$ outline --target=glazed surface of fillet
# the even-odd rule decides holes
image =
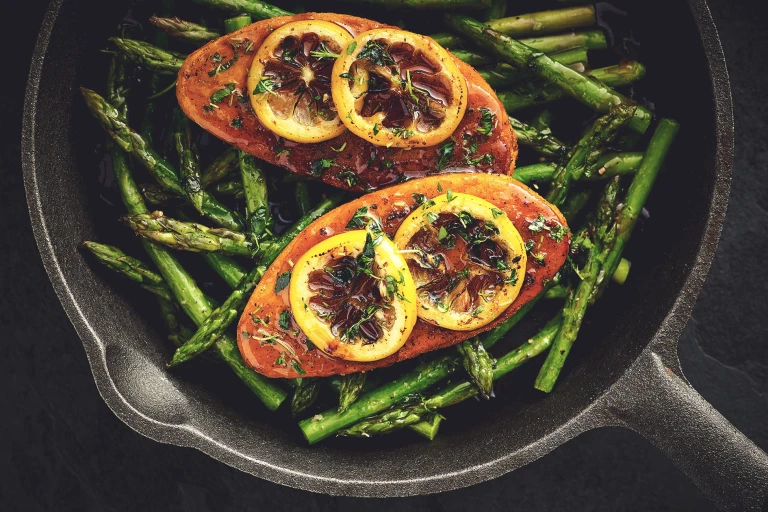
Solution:
[[[248,91],[248,75],[256,54],[264,41],[274,30],[288,23],[303,20],[319,20],[333,23],[345,29],[353,37],[370,30],[388,26],[366,19],[338,14],[306,13],[289,17],[280,17],[255,23],[209,43],[191,54],[185,61],[178,75],[177,98],[186,115],[213,135],[261,159],[298,174],[312,176],[339,188],[367,191],[436,173],[470,172],[512,174],[517,154],[517,142],[505,111],[492,89],[474,69],[451,56],[467,84],[466,112],[454,132],[443,142],[429,147],[403,148],[377,146],[347,130],[329,140],[310,144],[286,140],[261,124],[251,106],[252,91]]]
[[[411,181],[383,190],[370,193],[335,209],[314,222],[290,243],[270,267],[253,293],[238,324],[238,342],[243,359],[258,372],[270,377],[324,376],[357,372],[390,365],[426,352],[450,346],[494,327],[512,315],[542,291],[566,260],[570,243],[565,220],[559,211],[526,186],[507,176],[465,173],[430,177]],[[328,355],[310,343],[291,315],[290,282],[292,269],[308,250],[332,236],[351,230],[364,228],[368,222],[379,221],[386,236],[393,237],[405,219],[426,201],[446,194],[448,190],[476,196],[489,202],[505,213],[520,235],[528,252],[526,266],[518,276],[522,284],[519,294],[508,308],[494,320],[477,329],[460,331],[443,328],[419,319],[402,347],[396,352],[380,360],[369,362],[348,361]]]

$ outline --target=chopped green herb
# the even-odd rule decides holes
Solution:
[[[420,205],[424,203],[427,199],[425,195],[417,193],[413,193],[412,196],[413,199],[416,203],[416,205]]]
[[[530,239],[525,244],[525,248],[526,252],[530,253],[530,252],[533,248],[535,243],[534,240]]]
[[[481,119],[478,125],[477,132],[485,136],[490,136],[495,126],[495,115],[489,109],[485,107],[480,108],[481,115]]]
[[[233,127],[238,129],[242,127],[242,124],[243,120],[242,116],[235,117],[237,118],[232,119],[230,125]]]
[[[236,85],[233,81],[232,83],[227,84],[224,88],[217,91],[213,93],[210,97],[210,102],[213,104],[218,104],[222,102],[226,98],[233,93]]]
[[[357,185],[359,181],[357,174],[350,170],[346,169],[339,173],[336,177],[346,182],[349,187],[353,187]]]
[[[279,293],[283,290],[289,285],[291,277],[291,272],[292,271],[288,270],[281,274],[277,277],[274,290],[275,294]]]
[[[514,286],[518,283],[517,269],[512,267],[510,275],[506,280],[505,278],[505,284],[509,284],[513,286]]]
[[[428,212],[426,215],[427,221],[431,224],[438,220],[439,218],[438,214],[433,212]]]
[[[472,317],[477,317],[483,310],[484,309],[483,306],[479,306],[473,310],[471,314]]]
[[[569,232],[568,228],[558,223],[557,225],[550,230],[549,235],[552,239],[559,243],[560,243]]]
[[[286,361],[284,355],[284,353],[280,353],[280,354],[273,364],[281,366],[286,366]]]
[[[374,135],[374,136],[378,135],[379,131],[380,131],[378,123],[375,123],[372,130]]]
[[[267,93],[276,95],[277,93],[274,91],[277,89],[277,85],[272,77],[268,76],[263,76],[259,81],[255,89],[254,88],[253,94],[263,94]]]
[[[538,216],[529,224],[528,229],[533,233],[538,233],[543,230],[550,231],[550,228],[546,224],[546,220],[542,214],[538,214]]]
[[[412,136],[413,136],[414,132],[413,131],[409,129],[399,128],[395,127],[397,128],[392,128],[391,131],[392,132],[394,136],[399,137],[405,140]]]
[[[443,191],[441,183],[438,180],[437,186],[437,190],[438,192],[442,192]]]
[[[339,153],[343,151],[346,148],[347,142],[344,142],[338,149],[336,148],[331,147],[331,149],[335,152]]]
[[[451,189],[448,189],[446,195],[447,201],[450,202],[454,200],[455,198],[454,194],[453,194]]]
[[[362,50],[358,53],[357,58],[360,59],[366,59],[380,66],[387,66],[395,64],[394,60],[382,45],[375,41],[371,40],[366,43]],[[353,47],[352,51],[354,51]]]
[[[356,41],[352,41],[348,46],[346,49],[346,53],[347,55],[351,55],[353,53],[357,46],[357,42]]]
[[[341,56],[341,55],[330,51],[326,46],[325,42],[321,42],[317,50],[311,51],[310,54],[313,57],[320,60],[325,59],[335,59]]]
[[[504,212],[503,211],[495,207],[491,209],[492,214],[494,219],[498,218],[499,216],[503,215]]]
[[[454,153],[455,143],[454,141],[447,141],[438,148],[438,154],[437,171],[442,170],[449,162],[452,158]]]
[[[299,375],[306,375],[306,373],[299,363],[295,360],[291,360],[291,366],[295,372],[296,371]]]
[[[280,315],[278,324],[281,329],[285,330],[289,329],[291,322],[291,312],[288,310],[283,310]]]
[[[321,177],[324,172],[336,163],[334,159],[319,159],[311,162],[310,167],[311,169],[310,174],[314,177]]]

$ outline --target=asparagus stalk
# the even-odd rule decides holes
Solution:
[[[543,131],[549,129],[552,123],[553,115],[552,111],[548,108],[543,108],[535,115],[531,121],[531,126],[540,131]]]
[[[306,215],[311,208],[311,201],[309,195],[309,185],[306,181],[301,181],[296,183],[295,190],[295,197],[298,208],[300,215]]]
[[[630,105],[619,105],[593,123],[590,128],[571,151],[567,164],[559,166],[553,176],[549,193],[546,197],[549,202],[557,206],[562,205],[572,184],[583,176],[587,169],[593,166],[604,151],[605,146],[614,139],[619,129],[632,119],[636,108]]]
[[[268,267],[291,241],[313,221],[340,204],[343,195],[339,194],[325,199],[314,209],[285,232],[276,243],[263,250],[259,265],[246,275],[237,285],[230,296],[203,321],[198,324],[198,332],[176,351],[168,366],[174,366],[191,359],[208,349],[224,331],[240,314],[251,292],[264,274]]]
[[[246,272],[236,261],[229,257],[221,254],[206,252],[201,255],[211,269],[215,271],[230,288],[235,288],[245,276]]]
[[[583,209],[592,197],[592,189],[583,189],[576,192],[570,193],[564,203],[560,208],[561,212],[570,224]]]
[[[612,274],[611,279],[618,284],[622,285],[626,282],[631,266],[631,262],[625,258],[621,258],[615,272]]]
[[[567,154],[568,149],[562,142],[552,135],[550,130],[541,131],[514,118],[510,117],[509,121],[516,134],[518,143],[530,147],[535,151],[543,155],[559,160]]]
[[[178,195],[184,194],[179,178],[178,172],[172,166],[150,147],[144,138],[129,127],[124,117],[101,96],[89,89],[80,88],[89,109],[112,139],[117,144],[126,152],[131,154],[142,163],[164,189]],[[207,193],[203,193],[203,208],[206,217],[223,227],[237,230],[242,229],[242,222],[239,216]]]
[[[496,20],[504,17],[506,13],[507,5],[507,0],[492,0],[490,5],[485,10],[483,14],[483,19],[487,21]]]
[[[189,327],[186,322],[183,322],[180,317],[180,308],[174,300],[167,300],[162,298],[158,298],[158,304],[160,309],[160,313],[168,333],[168,339],[177,347],[182,344],[194,334],[194,330]]]
[[[143,288],[166,300],[172,300],[172,294],[162,276],[153,271],[142,261],[127,255],[118,248],[113,246],[102,244],[95,242],[87,241],[82,244],[88,250],[96,257],[98,261],[111,270],[137,283]]]
[[[211,228],[197,223],[180,221],[166,216],[160,210],[150,213],[124,216],[121,220],[139,236],[174,249],[194,252],[209,251],[216,251],[231,255],[254,257],[258,250],[257,245],[249,240],[243,233],[221,228]]]
[[[463,38],[455,34],[445,32],[441,33],[434,33],[429,36],[434,40],[441,46],[452,50],[464,47],[466,42]]]
[[[524,81],[530,81],[536,77],[529,72],[518,69],[506,63],[498,63],[493,68],[477,70],[482,77],[494,88],[506,87],[517,84]],[[583,47],[579,47],[551,54],[551,58],[562,64],[571,66],[589,61],[588,56],[587,49]],[[463,60],[459,55],[467,53],[474,53],[461,50],[453,50],[453,53]],[[482,55],[487,61],[492,60]]]
[[[332,409],[314,417],[301,421],[299,425],[306,440],[312,445],[339,431],[352,425],[363,419],[381,412],[400,402],[410,395],[422,392],[455,372],[460,365],[460,358],[455,352],[451,351],[429,361],[422,363],[408,373],[373,390],[366,392],[343,412]],[[527,303],[515,314],[494,329],[479,336],[485,348],[489,349],[528,313],[543,294]]]
[[[233,147],[229,147],[223,153],[207,166],[202,173],[201,182],[203,189],[218,182],[229,175],[237,169],[239,164],[239,153],[237,149]]]
[[[212,190],[216,195],[232,196],[238,199],[242,199],[245,198],[245,195],[242,181],[237,181],[233,180],[231,181],[221,182],[214,185]]]
[[[485,399],[490,399],[492,393],[493,383],[493,370],[495,362],[485,349],[479,339],[477,337],[464,341],[456,346],[462,357],[462,365],[472,381],[480,391],[481,396]]]
[[[258,20],[262,20],[280,16],[290,16],[294,14],[284,10],[265,2],[258,0],[194,0],[195,3],[215,8],[232,13],[246,13]]]
[[[118,49],[124,55],[137,64],[159,74],[175,75],[179,70],[185,58],[184,55],[159,48],[144,41],[115,37],[109,39]]]
[[[491,57],[485,54],[481,54],[470,50],[456,49],[452,49],[451,52],[454,56],[465,63],[475,67],[488,65],[493,63],[494,61]]]
[[[143,241],[144,248],[162,275],[176,300],[192,321],[199,324],[210,314],[211,304],[208,299],[197,286],[193,279],[167,250],[147,241]],[[276,410],[288,395],[268,379],[251,370],[242,360],[235,340],[229,336],[223,336],[217,340],[215,347],[217,354],[223,359],[253,393],[271,410]],[[111,153],[115,177],[123,201],[129,214],[140,214],[148,212],[140,192],[134,180],[129,167],[127,154],[118,146],[112,143]],[[81,89],[88,102],[88,91]],[[115,93],[110,90],[111,97]]]
[[[226,33],[230,33],[245,27],[251,24],[253,19],[248,15],[241,15],[236,17],[230,18],[224,20],[224,28]]]
[[[519,85],[515,90],[497,93],[499,98],[507,111],[512,112],[530,106],[548,104],[561,98],[564,94],[560,88],[551,84],[543,84],[535,81]],[[591,70],[585,74],[608,87],[618,87],[630,85],[645,75],[645,67],[638,62],[630,61],[617,66],[612,66]]]
[[[357,400],[362,392],[367,379],[366,373],[352,373],[341,377],[339,393],[339,401],[338,412],[343,412],[347,410],[351,404]]]
[[[199,161],[196,148],[192,141],[190,122],[178,106],[174,110],[173,116],[174,130],[173,137],[177,153],[179,157],[180,183],[183,190],[188,200],[201,215],[204,215],[203,204],[203,197],[204,193],[202,188]]]
[[[251,241],[256,243],[265,233],[269,233],[273,223],[267,198],[267,186],[263,171],[257,165],[256,158],[240,150],[239,157],[242,183],[246,207],[246,232]]]
[[[607,275],[614,275],[619,264],[625,247],[630,237],[666,157],[679,130],[679,125],[676,121],[669,119],[661,119],[650,141],[638,170],[635,174],[626,195],[623,207],[617,221],[617,234],[613,249],[607,257],[605,263],[605,271]]]
[[[511,37],[519,38],[529,36],[533,34],[550,34],[580,28],[588,28],[596,25],[595,9],[593,5],[586,5],[526,14],[488,21],[488,26],[495,30]]]
[[[343,0],[347,2],[364,3],[386,7],[394,9],[396,8],[450,10],[455,10],[462,9],[473,10],[484,9],[490,6],[492,0]]]
[[[409,425],[409,429],[410,429],[431,441],[436,437],[443,418],[440,414],[433,414],[417,423]]]
[[[607,48],[607,40],[605,34],[600,30],[587,30],[589,31],[573,32],[561,34],[520,39],[519,43],[548,54],[582,46],[588,50],[601,50]]]
[[[639,167],[643,158],[643,153],[634,152],[632,153],[607,153],[599,158],[595,164],[587,169],[581,177],[581,181],[593,181],[610,178],[617,175],[624,175],[634,173]],[[527,165],[516,168],[513,177],[526,184],[550,181],[557,170],[557,164],[552,162]]]
[[[370,437],[374,435],[381,435],[389,433],[397,429],[423,422],[426,418],[435,415],[426,409],[420,404],[414,405],[400,406],[387,410],[381,413],[364,419],[345,429],[340,430],[337,435],[343,436]]]
[[[177,17],[167,18],[152,16],[149,20],[151,24],[172,38],[189,43],[199,45],[218,38],[222,35],[204,26],[183,20]]]
[[[488,49],[501,58],[520,68],[529,69],[543,79],[555,85],[565,93],[600,112],[606,112],[616,105],[632,103],[629,99],[605,86],[570,68],[555,61],[533,48],[489,28],[485,25],[469,17],[458,15],[445,15],[448,24],[481,46]],[[647,129],[651,119],[651,112],[646,107],[637,107],[629,126],[634,130],[642,133]]]
[[[563,322],[553,341],[553,345],[535,381],[535,388],[545,392],[552,390],[580,328],[594,291],[605,268],[605,261],[608,254],[612,250],[616,236],[616,227],[614,219],[616,211],[620,177],[616,176],[607,184],[599,204],[596,225],[585,234],[589,243],[581,244],[581,248],[588,251],[586,261],[581,269],[576,273],[580,280],[573,290],[567,295],[563,313]]]
[[[156,184],[141,184],[140,186],[141,192],[146,202],[154,206],[167,205],[179,201],[179,197],[166,191],[161,187],[155,183]]]
[[[294,416],[311,406],[316,400],[319,393],[319,389],[316,380],[311,378],[303,378],[301,379],[297,379],[299,382],[292,397],[291,406],[291,411]]]

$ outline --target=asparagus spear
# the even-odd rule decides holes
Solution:
[[[631,262],[625,258],[621,258],[615,272],[612,274],[611,279],[618,284],[622,285],[626,282],[631,266]]]
[[[532,34],[544,34],[555,33],[580,28],[588,28],[596,25],[595,10],[593,5],[586,5],[526,14],[488,21],[488,26],[495,30],[511,37],[519,38],[528,36]]]
[[[174,249],[194,252],[209,251],[217,251],[230,255],[254,257],[258,250],[257,245],[250,241],[243,233],[221,228],[211,228],[197,223],[180,221],[166,216],[160,210],[155,212],[124,216],[121,220],[139,236]]]
[[[319,394],[319,390],[316,379],[308,378],[296,379],[299,381],[292,397],[291,406],[291,411],[294,416],[312,405],[316,400]]]
[[[198,323],[198,330],[191,339],[176,351],[168,366],[174,366],[193,358],[211,346],[224,331],[240,314],[251,292],[266,271],[268,267],[290,242],[313,221],[329,211],[341,203],[343,195],[339,194],[325,199],[307,215],[301,219],[282,235],[276,243],[263,250],[261,257],[260,264],[244,277],[223,304],[217,308],[202,322]]]
[[[376,415],[366,418],[345,429],[340,430],[337,435],[342,436],[369,437],[373,435],[381,435],[389,433],[397,429],[422,422],[427,417],[435,415],[426,409],[421,404],[416,405],[398,406]]]
[[[153,271],[143,262],[124,253],[116,247],[95,242],[87,241],[82,245],[91,252],[97,259],[101,263],[111,270],[135,282],[139,283],[141,287],[167,300],[172,300],[172,296],[170,291],[162,276]]]
[[[246,13],[258,20],[262,20],[280,16],[291,16],[293,13],[284,10],[265,2],[258,0],[194,0],[195,3],[208,6],[229,12],[236,13]]]
[[[480,54],[471,50],[453,49],[452,48],[451,53],[460,60],[470,65],[475,67],[488,65],[493,63],[494,61],[491,57],[485,54]]]
[[[236,17],[230,18],[224,20],[224,28],[226,33],[230,33],[245,27],[251,24],[253,19],[248,15],[241,15]]]
[[[614,275],[621,259],[622,254],[651,190],[666,157],[679,130],[679,124],[672,119],[661,119],[650,141],[638,170],[635,174],[626,195],[623,207],[617,221],[617,235],[613,249],[607,257],[605,263],[605,271],[607,275]]]
[[[184,55],[162,49],[145,42],[126,38],[113,37],[109,39],[118,49],[124,55],[134,62],[156,73],[174,75],[178,72],[185,58]]]
[[[445,32],[441,33],[434,33],[429,36],[434,40],[441,46],[452,50],[459,48],[464,48],[466,41],[458,35]]]
[[[440,414],[433,414],[417,423],[409,425],[409,429],[410,429],[431,441],[436,437],[443,418]]]
[[[313,444],[363,419],[381,412],[400,402],[409,395],[420,393],[455,372],[460,365],[460,357],[452,351],[419,365],[408,373],[373,390],[366,392],[343,412],[332,409],[298,423],[308,443]],[[527,314],[537,301],[537,298],[528,302],[514,315],[493,329],[479,336],[485,348],[488,349],[492,346]]]
[[[536,49],[545,53],[552,53],[575,48],[582,47],[588,50],[599,50],[607,48],[607,40],[603,32],[599,30],[588,30],[590,31],[574,32],[554,35],[520,39],[519,42]],[[467,42],[460,36],[449,33],[437,33],[430,36],[443,47],[454,49],[467,47]]]
[[[643,158],[643,153],[607,153],[599,158],[595,164],[587,169],[581,177],[581,181],[592,181],[609,178],[618,175],[623,175],[635,172],[639,167]],[[527,184],[550,181],[558,168],[556,163],[549,162],[528,165],[515,169],[513,176],[517,180]]]
[[[305,181],[301,181],[296,183],[295,190],[295,197],[298,208],[300,215],[305,215],[311,208],[311,200],[309,194],[309,183]]]
[[[498,96],[507,111],[512,112],[530,106],[548,104],[561,98],[564,94],[560,88],[552,84],[544,84],[540,82],[534,81],[521,84],[512,91],[499,92]],[[599,82],[604,86],[615,87],[630,85],[645,76],[645,66],[633,60],[620,65],[590,70],[586,74]]]
[[[548,108],[544,108],[539,111],[534,117],[531,121],[531,126],[540,131],[544,131],[550,128],[552,121],[553,116],[552,111]]]
[[[257,165],[256,158],[240,150],[239,157],[241,176],[246,207],[246,233],[252,242],[257,243],[265,233],[269,233],[273,223],[267,199],[267,186],[263,171]]]
[[[507,0],[492,0],[490,5],[485,10],[483,14],[483,19],[487,21],[496,20],[504,17],[506,13],[507,5]]]
[[[173,116],[174,130],[173,137],[177,153],[179,157],[180,183],[183,190],[188,200],[201,215],[204,215],[203,204],[203,191],[200,172],[199,159],[196,148],[192,141],[190,122],[178,106],[174,109]]]
[[[490,6],[492,0],[343,0],[347,2],[364,3],[392,8],[427,9],[445,10],[468,9],[476,10],[479,9],[484,9]]]
[[[201,182],[203,189],[220,181],[236,170],[239,164],[239,153],[237,149],[233,147],[229,147],[223,153],[207,166],[202,173]]]
[[[492,393],[494,360],[487,352],[479,339],[476,337],[458,344],[457,348],[462,357],[462,365],[472,381],[480,391],[481,396],[486,399],[490,399]]]
[[[167,300],[162,298],[158,298],[158,302],[162,319],[168,333],[168,339],[177,347],[182,344],[194,334],[194,329],[190,328],[186,322],[182,321],[180,308],[174,300]]]
[[[339,393],[339,401],[338,412],[343,412],[348,409],[350,405],[356,401],[362,392],[367,379],[366,373],[352,373],[341,377]]]
[[[477,70],[480,74],[492,87],[496,88],[514,85],[524,81],[530,81],[536,77],[531,73],[514,67],[506,63],[498,63],[493,68]],[[588,61],[588,56],[587,49],[583,47],[579,47],[550,54],[551,58],[562,64],[570,66]],[[462,60],[465,60],[460,56],[469,53],[476,54],[462,50],[452,50],[453,53]],[[487,61],[492,61],[489,57],[479,55]]]
[[[593,166],[604,151],[606,146],[614,139],[619,129],[632,119],[636,108],[630,105],[619,105],[593,123],[590,128],[571,151],[567,164],[559,165],[553,176],[550,190],[546,197],[549,202],[557,206],[563,203],[572,184],[583,176],[587,169]]]
[[[237,181],[233,180],[229,181],[217,183],[213,186],[213,192],[218,195],[232,196],[238,199],[242,199],[245,197],[243,185],[242,181]]]
[[[146,202],[154,206],[167,205],[179,201],[179,197],[166,191],[161,187],[155,183],[153,184],[141,184],[140,186],[141,192]]]
[[[606,112],[611,108],[619,104],[632,104],[629,99],[580,73],[555,61],[533,48],[489,28],[485,25],[469,17],[458,15],[445,15],[448,24],[481,46],[488,49],[511,64],[521,68],[529,69],[545,80],[557,86],[566,94],[582,102],[600,112]],[[629,126],[634,130],[642,133],[647,129],[651,119],[651,112],[646,107],[637,107]]]
[[[208,299],[197,286],[193,279],[167,250],[144,240],[143,246],[165,280],[177,302],[194,323],[200,323],[210,314],[211,304]],[[230,367],[253,393],[271,410],[277,409],[287,396],[285,392],[267,379],[246,366],[241,357],[235,340],[229,336],[222,336],[216,341],[215,348],[217,353]],[[110,143],[113,166],[116,181],[128,213],[135,214],[147,213],[147,209],[129,168],[127,154],[114,143]],[[81,89],[88,102],[88,91]],[[109,90],[109,96],[113,95],[115,91]]]
[[[536,389],[547,392],[552,390],[566,358],[575,340],[598,281],[605,269],[605,259],[612,249],[616,236],[615,217],[620,178],[617,176],[609,181],[601,198],[598,209],[596,225],[585,234],[588,241],[580,246],[587,251],[587,258],[582,268],[576,272],[580,280],[573,290],[567,295],[563,313],[563,322],[553,342],[553,347],[550,351],[537,377],[534,385]]]
[[[144,138],[129,127],[124,117],[101,96],[89,89],[81,88],[81,92],[90,111],[100,123],[102,127],[123,150],[131,154],[144,165],[163,188],[178,195],[184,195],[176,169],[151,148]],[[203,193],[203,208],[206,217],[225,228],[239,230],[243,227],[240,217],[207,193]]]
[[[551,134],[551,130],[539,131],[532,126],[526,124],[510,116],[509,121],[516,134],[518,143],[530,147],[535,151],[541,154],[558,160],[566,155],[568,149],[564,144]]]
[[[171,37],[178,40],[198,45],[218,38],[222,35],[204,26],[183,20],[177,17],[167,18],[152,16],[149,20],[151,24]]]
[[[560,208],[561,212],[570,224],[583,209],[592,197],[592,189],[583,189],[576,192],[570,193],[564,203]]]

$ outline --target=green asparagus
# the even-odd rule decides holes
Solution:
[[[232,13],[246,13],[258,20],[262,20],[282,16],[290,16],[294,13],[289,12],[267,3],[259,0],[194,0],[195,3],[215,8]]]
[[[232,180],[233,181],[228,181],[216,183],[211,190],[218,196],[232,196],[238,199],[243,199],[245,196],[242,181],[238,181]]]
[[[580,28],[589,28],[596,24],[595,10],[593,5],[586,5],[526,14],[487,21],[488,26],[495,30],[511,37],[518,38],[529,36],[533,34],[550,34]]]
[[[348,409],[351,404],[355,402],[363,391],[367,378],[367,373],[354,373],[342,376],[339,392],[339,401],[338,412],[343,412]]]
[[[230,147],[206,167],[202,173],[201,182],[204,189],[220,181],[238,169],[239,163],[239,153],[237,149]]]
[[[172,300],[172,295],[163,277],[152,270],[143,262],[124,253],[116,247],[89,241],[85,241],[82,245],[92,253],[97,259],[101,263],[111,270],[135,282],[139,283],[141,287],[167,300]]]
[[[241,15],[236,17],[230,18],[224,20],[224,28],[226,33],[230,33],[245,27],[251,24],[253,19],[248,15]]]
[[[580,250],[587,250],[587,257],[582,267],[575,272],[579,279],[578,283],[567,296],[563,312],[563,322],[553,341],[553,345],[535,381],[535,388],[545,392],[551,392],[578,333],[588,306],[605,268],[605,260],[613,247],[616,236],[616,227],[614,219],[616,214],[620,177],[616,176],[609,181],[600,200],[595,226],[586,232],[587,243],[581,244]]]
[[[434,415],[420,404],[414,405],[399,406],[376,415],[364,419],[347,428],[340,430],[337,435],[342,436],[369,437],[373,435],[381,435],[389,433],[397,429],[407,426],[417,424]]]
[[[144,165],[163,188],[178,195],[184,195],[179,179],[179,174],[172,166],[150,147],[143,137],[129,127],[124,117],[101,96],[89,89],[81,88],[81,92],[90,111],[100,123],[102,127],[123,150],[131,154]],[[239,216],[207,193],[203,194],[203,208],[205,216],[224,228],[239,230],[243,228],[242,222]]]
[[[601,112],[605,112],[619,104],[633,104],[630,100],[620,94],[574,70],[553,60],[546,55],[521,42],[504,35],[469,17],[458,15],[445,15],[448,24],[452,27],[470,38],[479,45],[491,51],[496,55],[517,67],[531,70],[543,79],[555,85],[568,95]],[[647,129],[652,117],[648,108],[638,106],[629,125],[634,130],[642,133]]]
[[[311,406],[317,399],[319,392],[318,385],[316,379],[310,378],[303,378],[301,379],[297,379],[299,382],[292,397],[291,406],[291,411],[294,416]]]
[[[457,349],[462,357],[462,365],[472,381],[480,391],[480,395],[485,399],[489,399],[492,393],[494,360],[487,352],[478,337],[470,339],[457,344]]]
[[[559,165],[552,178],[550,190],[546,197],[549,202],[557,206],[562,205],[572,184],[583,176],[587,169],[594,166],[605,150],[605,146],[614,139],[619,129],[629,122],[633,117],[636,108],[631,105],[619,105],[593,123],[587,132],[571,150],[567,164]]]
[[[643,153],[607,153],[598,159],[596,163],[587,169],[581,177],[581,181],[592,181],[609,178],[618,175],[623,175],[635,172],[639,167],[643,158]],[[550,181],[558,168],[556,163],[548,162],[519,167],[515,169],[513,176],[517,180],[527,184]]]
[[[252,242],[257,243],[264,234],[269,234],[273,224],[267,197],[267,187],[264,173],[258,166],[255,157],[240,150],[239,155],[240,168],[246,207],[246,233]]]
[[[222,35],[204,26],[183,20],[177,17],[167,18],[152,16],[149,20],[151,24],[171,37],[178,40],[198,45],[202,44],[218,38]]]
[[[347,2],[364,3],[388,7],[394,9],[398,8],[421,9],[451,10],[462,9],[470,9],[475,10],[480,9],[484,9],[490,6],[492,0],[343,0]]]
[[[516,134],[518,143],[522,145],[528,146],[538,153],[558,160],[564,157],[567,153],[568,149],[564,144],[551,134],[551,130],[539,131],[532,126],[526,124],[510,116],[509,121]]]
[[[535,75],[527,71],[518,69],[511,65],[506,63],[498,63],[492,68],[478,70],[479,74],[494,88],[508,87],[524,81],[528,81],[535,79]],[[551,58],[562,64],[570,66],[588,61],[588,56],[587,49],[583,47],[579,47],[551,54]],[[490,57],[462,50],[456,50],[452,52],[463,61],[464,59],[460,56],[469,53],[485,59],[485,62],[491,61]]]
[[[491,4],[486,9],[483,14],[483,17],[486,21],[497,20],[504,17],[506,13],[507,5],[507,0],[491,0]]]
[[[196,146],[192,143],[191,127],[188,119],[179,107],[174,108],[173,119],[174,128],[173,137],[176,149],[179,159],[180,181],[181,186],[188,200],[201,215],[204,215],[203,204],[203,196],[204,194],[201,182],[199,159]]]
[[[124,216],[121,220],[139,236],[174,249],[194,252],[209,251],[215,251],[230,255],[253,257],[257,254],[259,247],[248,239],[243,233],[221,228],[211,228],[197,223],[180,221],[166,216],[160,210],[150,213]]]
[[[137,64],[156,73],[162,74],[173,75],[177,74],[185,58],[184,55],[159,48],[144,41],[115,37],[109,39],[118,49],[124,55]]]
[[[311,208],[311,203],[309,195],[309,184],[305,181],[298,181],[295,186],[295,197],[298,208],[300,215],[306,215]]]

